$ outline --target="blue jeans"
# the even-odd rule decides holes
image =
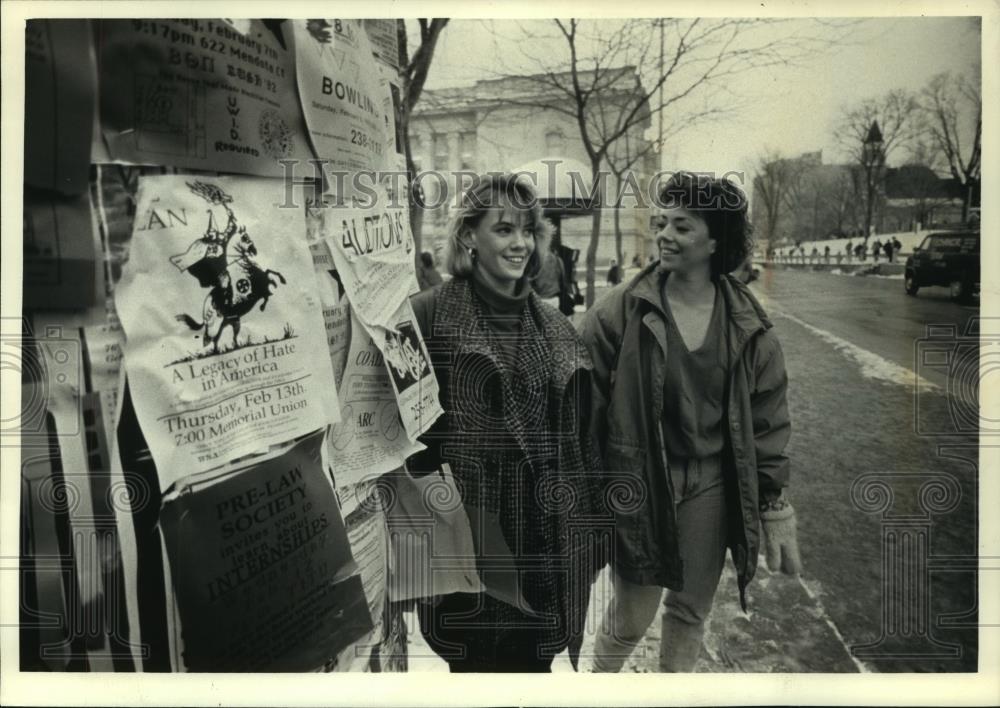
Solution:
[[[662,597],[665,610],[662,623],[659,669],[665,672],[688,672],[693,670],[700,650],[706,622],[711,610],[726,555],[726,505],[720,460],[718,456],[701,460],[670,460],[670,479],[674,496],[680,554],[683,562],[683,591],[665,591],[661,587],[635,585],[614,574],[613,597],[607,608],[595,643],[593,669],[598,672],[617,672],[645,634],[657,611]]]

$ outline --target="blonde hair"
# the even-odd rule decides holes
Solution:
[[[549,230],[534,189],[528,181],[513,174],[491,173],[485,176],[478,176],[472,185],[462,194],[459,207],[455,211],[450,222],[445,249],[445,265],[448,272],[454,277],[470,277],[475,265],[471,250],[461,240],[466,231],[471,231],[476,228],[490,209],[500,207],[527,212],[535,237],[535,248],[525,269],[525,274],[529,280],[537,275],[549,246]]]

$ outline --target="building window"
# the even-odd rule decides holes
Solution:
[[[547,131],[545,135],[546,151],[548,155],[558,155],[565,153],[565,137],[561,129],[557,128],[552,128]]]
[[[449,151],[447,135],[442,133],[435,133],[433,136],[433,153],[434,167],[440,170],[444,170],[448,169],[450,161],[449,156]]]
[[[474,169],[476,149],[476,132],[464,132],[460,134],[460,155],[461,169],[466,170],[470,170]]]

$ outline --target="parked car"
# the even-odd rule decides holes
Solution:
[[[980,231],[938,232],[929,234],[905,261],[904,286],[907,294],[915,296],[922,286],[942,286],[950,288],[952,298],[958,301],[967,302],[978,292],[980,285]]]

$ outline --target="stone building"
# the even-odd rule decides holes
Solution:
[[[421,181],[430,209],[423,222],[423,243],[441,248],[457,184],[461,184],[459,172],[480,173],[519,170],[527,165],[556,162],[562,184],[568,184],[567,173],[584,172],[574,178],[580,188],[590,189],[589,159],[583,145],[578,125],[572,117],[547,106],[560,102],[564,107],[569,99],[544,88],[539,76],[514,76],[480,81],[467,86],[425,91],[410,120],[411,150],[418,170],[446,173],[446,179],[424,177]],[[635,181],[644,191],[660,157],[643,135],[650,125],[648,106],[643,105],[640,122],[613,145],[618,166],[625,156],[638,156],[631,168]],[[628,261],[637,253],[643,258],[647,248],[648,212],[635,208],[635,199],[626,198],[619,215],[623,253]],[[615,105],[634,101],[639,84],[634,66],[616,70],[601,94],[601,101],[613,115]],[[562,243],[581,252],[580,265],[590,240],[591,216],[577,213],[559,218]],[[597,263],[599,268],[606,266],[615,255],[615,228],[614,209],[603,210]],[[613,171],[602,165],[611,202],[619,191]],[[546,174],[538,174],[540,192],[546,192]]]

